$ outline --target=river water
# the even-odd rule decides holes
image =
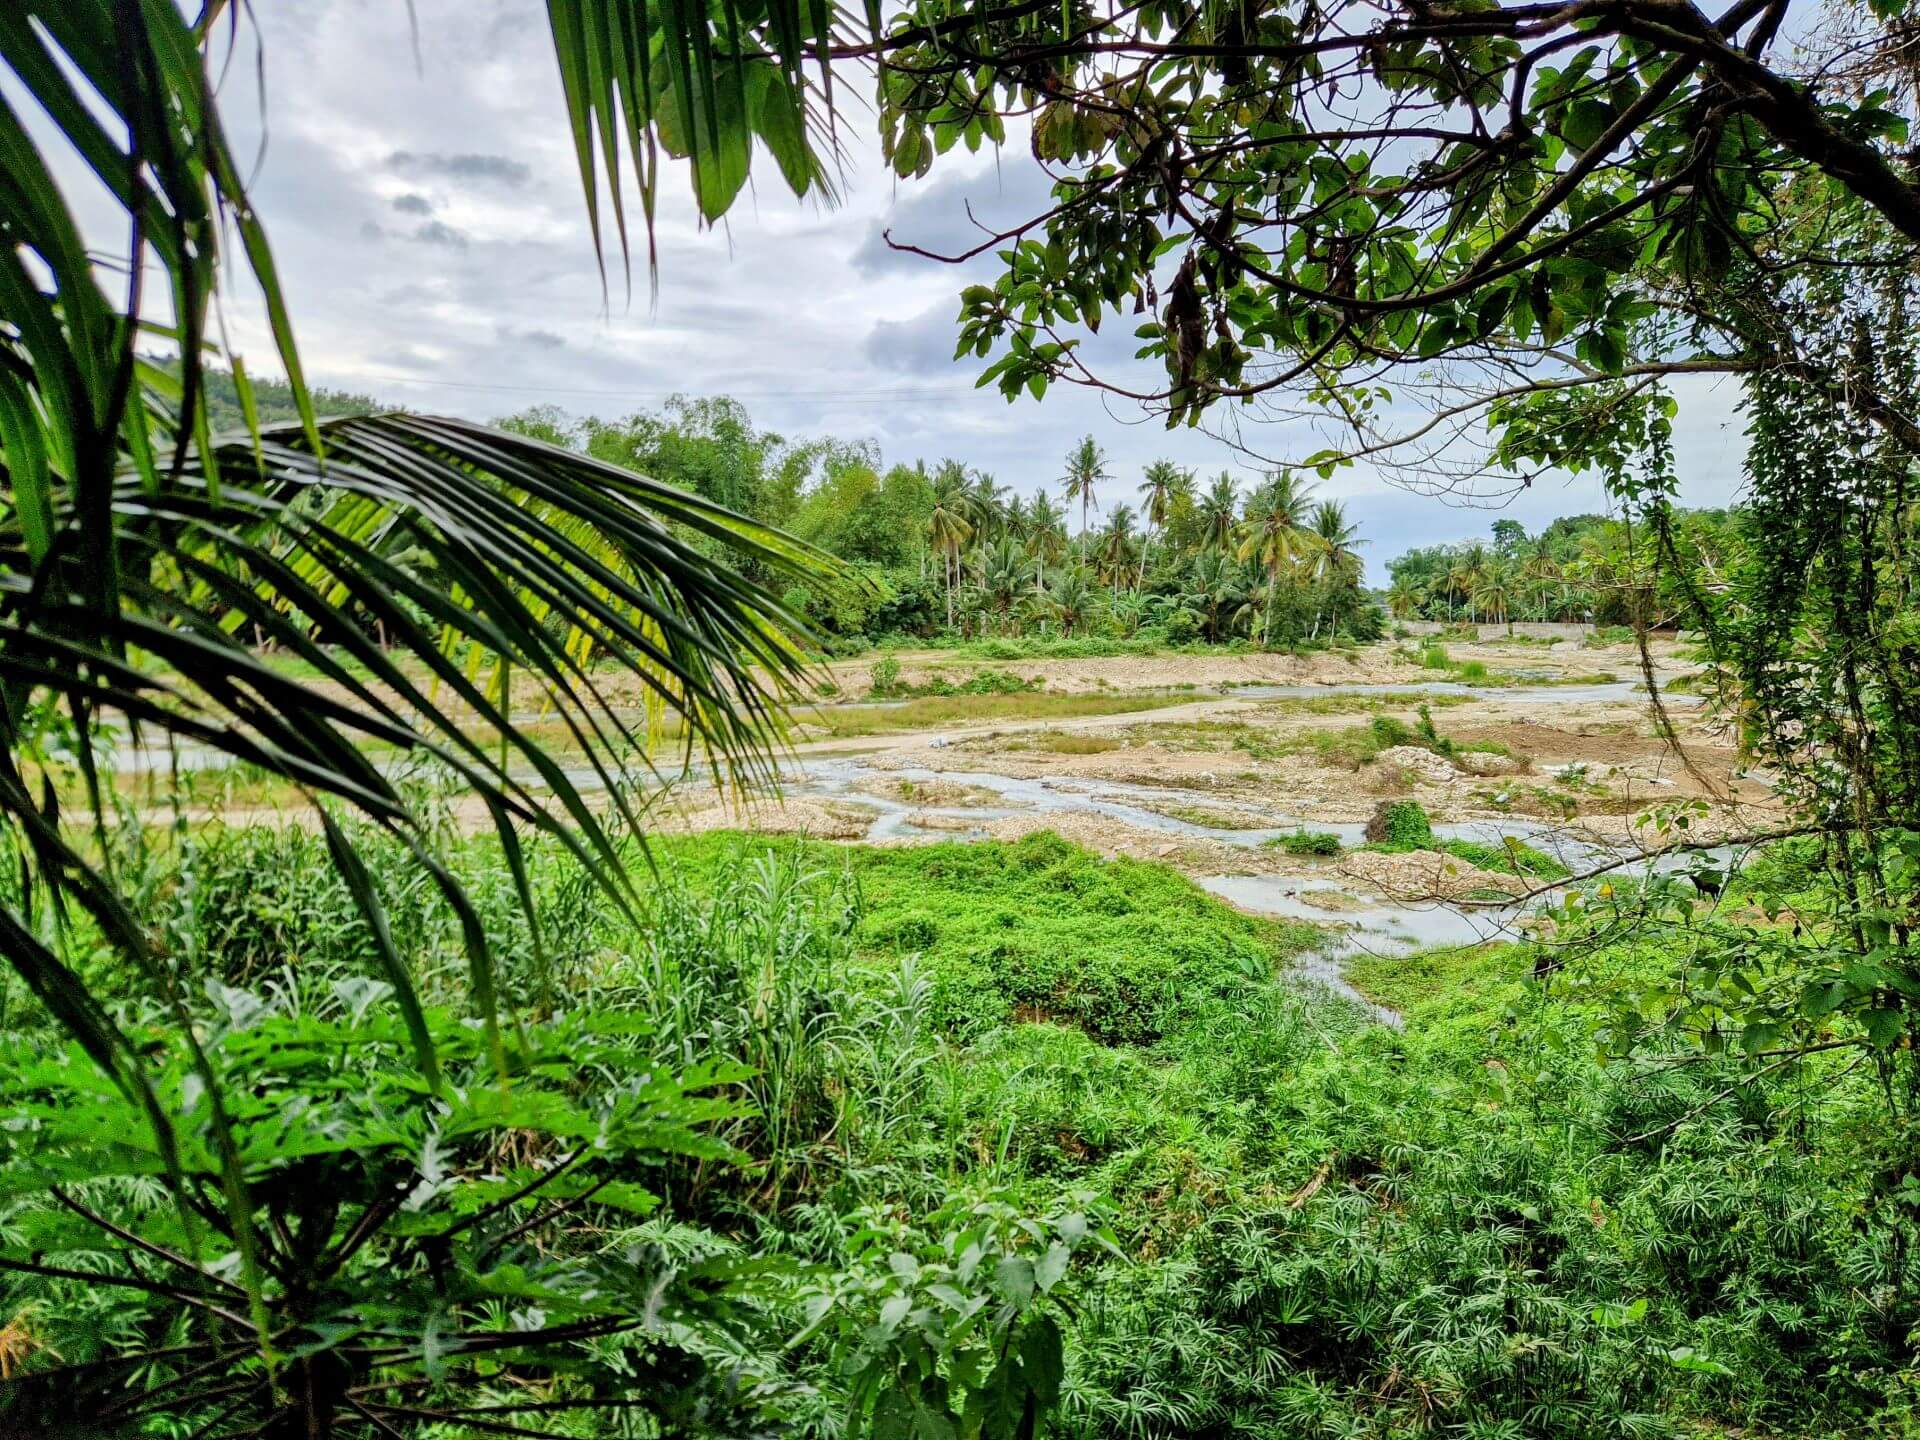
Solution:
[[[863,839],[874,842],[986,839],[990,823],[1018,815],[1093,813],[1138,830],[1252,850],[1303,828],[1332,834],[1348,847],[1363,843],[1364,823],[1329,822],[1287,811],[1285,805],[1207,798],[1207,808],[1232,811],[1234,826],[1217,827],[1161,813],[1160,807],[1193,805],[1194,791],[1082,777],[1032,778],[964,768],[876,766],[858,754],[797,757],[782,766],[781,794],[827,799],[873,812]],[[1327,875],[1227,874],[1195,877],[1204,888],[1244,910],[1317,924],[1327,931],[1327,943],[1300,965],[1303,977],[1334,989],[1385,1019],[1391,1018],[1347,984],[1341,974],[1341,957],[1357,953],[1402,954],[1425,948],[1519,938],[1527,912],[1544,902],[1463,906],[1391,900],[1342,881],[1328,869]],[[1645,696],[1644,687],[1634,682],[1484,686],[1437,681],[1400,684],[1247,685],[1225,692],[1235,699],[1305,699],[1329,695],[1458,696],[1517,705],[1622,702]],[[1508,835],[1552,855],[1574,873],[1627,858],[1623,873],[1688,864],[1684,856],[1649,858],[1575,839],[1549,822],[1513,817],[1434,824],[1435,837],[1495,844]],[[126,771],[206,768],[228,762],[220,752],[182,746],[173,754],[124,744],[112,751],[112,767]],[[981,803],[943,806],[883,793],[901,781],[965,786],[993,797]],[[584,790],[598,786],[599,776],[587,766],[567,766],[568,777]],[[1698,703],[1696,696],[1666,696],[1674,706]]]

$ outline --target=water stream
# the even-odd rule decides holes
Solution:
[[[1021,777],[980,770],[923,766],[877,767],[868,755],[814,755],[791,760],[782,771],[782,795],[825,799],[873,813],[863,839],[878,842],[985,839],[993,822],[1017,815],[1089,813],[1144,831],[1251,850],[1302,829],[1332,833],[1348,848],[1364,842],[1363,822],[1331,822],[1291,812],[1284,805],[1222,799],[1187,789],[1081,777]],[[1468,906],[1386,899],[1345,882],[1328,874],[1227,874],[1197,877],[1208,891],[1248,911],[1316,923],[1327,932],[1328,942],[1299,963],[1301,977],[1335,990],[1384,1019],[1392,1018],[1345,982],[1342,958],[1359,953],[1406,954],[1419,949],[1517,938],[1533,902]],[[1494,687],[1435,681],[1395,684],[1245,685],[1226,692],[1234,699],[1299,699],[1341,694],[1390,696],[1453,695],[1525,705],[1630,701],[1646,692],[1637,682]],[[1497,844],[1508,835],[1544,851],[1575,872],[1634,855],[1635,846],[1617,852],[1569,836],[1549,822],[1514,817],[1434,824],[1435,837]],[[223,752],[182,745],[175,754],[123,743],[112,752],[113,768],[127,771],[210,768],[229,763]],[[930,804],[902,791],[899,782],[964,786],[992,797],[982,804]],[[1165,807],[1195,808],[1196,804],[1232,815],[1233,824],[1223,827],[1162,813]],[[601,779],[590,766],[562,767],[582,791],[598,788]],[[1688,862],[1684,856],[1653,858],[1651,868],[1668,869]],[[1649,868],[1649,861],[1634,856],[1625,873]],[[1697,696],[1671,696],[1670,704],[1697,703]],[[937,735],[927,742],[937,749],[947,742]]]

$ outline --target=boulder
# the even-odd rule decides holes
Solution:
[[[1408,771],[1424,781],[1443,784],[1452,780],[1457,773],[1453,764],[1445,757],[1417,746],[1395,746],[1380,752],[1376,758],[1378,763]]]
[[[1510,756],[1484,752],[1468,752],[1460,755],[1455,759],[1460,768],[1473,775],[1484,777],[1503,776],[1518,773],[1523,767],[1520,761]]]

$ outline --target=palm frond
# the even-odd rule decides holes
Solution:
[[[609,221],[627,261],[628,231],[622,191],[622,154],[627,155],[641,199],[651,272],[656,260],[653,230],[662,152],[687,161],[699,214],[710,223],[723,217],[748,179],[756,140],[767,149],[792,193],[836,202],[833,172],[840,156],[833,124],[833,81],[828,55],[842,20],[829,0],[769,0],[761,6],[726,0],[717,7],[675,0],[610,5],[606,0],[548,0],[550,26],[595,249],[605,273],[605,234]],[[871,11],[865,22],[877,36],[879,16]],[[802,68],[810,58],[817,67],[813,79]],[[603,182],[612,213],[602,212]]]

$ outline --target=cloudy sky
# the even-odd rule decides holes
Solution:
[[[1202,432],[1169,432],[1125,402],[1066,387],[1012,405],[972,386],[977,369],[951,361],[958,289],[975,276],[889,250],[881,232],[935,248],[957,248],[972,229],[967,209],[989,221],[1033,214],[1043,183],[1023,144],[996,156],[950,154],[924,182],[896,184],[880,164],[868,112],[854,107],[845,118],[852,161],[838,208],[794,200],[769,164],[721,229],[699,228],[680,173],[669,178],[662,201],[659,300],[650,306],[642,260],[630,304],[615,260],[610,304],[603,301],[540,0],[418,0],[418,59],[400,0],[305,0],[255,7],[263,26],[265,101],[256,93],[253,47],[247,42],[223,82],[223,107],[241,154],[266,141],[254,195],[277,252],[310,379],[415,407],[486,419],[536,404],[610,416],[657,405],[673,392],[735,395],[762,425],[793,437],[822,434],[877,441],[887,461],[956,456],[1024,492],[1056,482],[1065,450],[1090,430],[1114,458],[1110,502],[1133,499],[1142,465],[1163,455],[1208,472],[1232,466],[1251,479],[1252,463]],[[1346,472],[1322,488],[1351,501],[1375,570],[1409,544],[1485,533],[1494,515],[1404,493],[1368,472]],[[1701,384],[1682,391],[1680,459],[1687,497],[1697,504],[1723,500],[1736,483],[1741,446],[1731,387]],[[1597,481],[1541,482],[1505,510],[1534,529],[1558,513],[1601,507]],[[1101,350],[1117,356],[1113,378],[1153,388],[1165,372],[1130,360],[1125,326],[1110,326]],[[1246,437],[1267,453],[1306,453],[1319,445],[1305,426],[1276,425]],[[238,286],[229,318],[260,369],[268,353]]]

